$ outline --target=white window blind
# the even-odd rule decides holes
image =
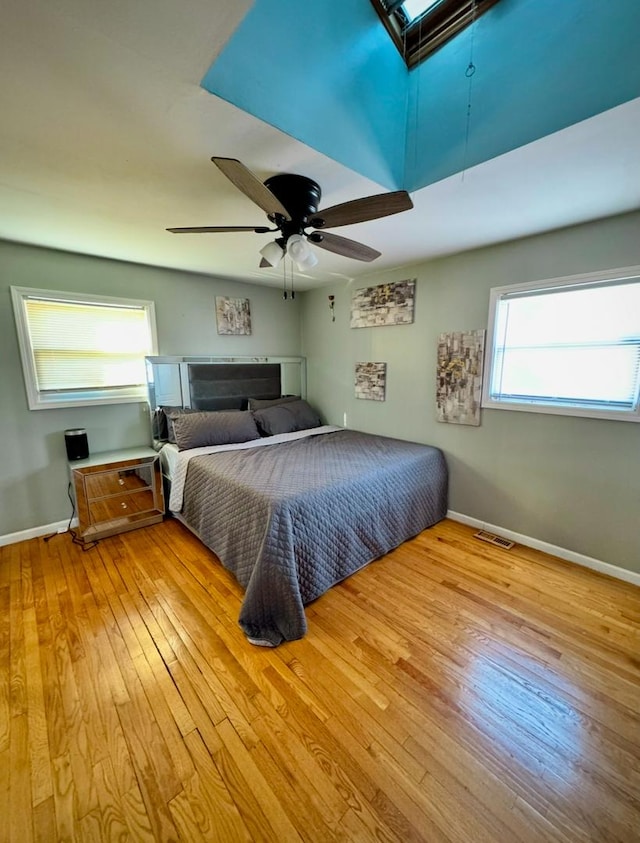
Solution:
[[[501,288],[492,295],[491,341],[489,375],[483,406],[640,420],[640,277],[624,277],[611,280],[599,278],[589,281],[550,283],[529,288]]]
[[[33,409],[49,406],[65,406],[93,403],[112,403],[131,400],[144,400],[146,393],[145,355],[155,354],[155,335],[152,303],[65,293],[37,291],[13,287],[14,305],[19,330],[29,405]]]

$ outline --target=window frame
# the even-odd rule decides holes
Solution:
[[[25,388],[29,409],[36,410],[133,403],[141,403],[147,401],[147,390],[145,373],[145,358],[150,354],[156,355],[158,347],[155,314],[155,305],[153,301],[94,294],[15,286],[10,288]],[[116,307],[139,308],[145,311],[151,338],[151,350],[141,355],[143,376],[142,384],[132,387],[98,387],[89,393],[72,389],[48,393],[39,391],[35,360],[26,309],[26,301],[30,298],[42,299],[51,301]]]
[[[413,68],[446,43],[458,33],[470,25],[478,18],[496,4],[500,0],[443,0],[410,22],[402,8],[402,3],[391,0],[370,0],[390,35],[397,49],[403,57],[408,68]]]
[[[583,274],[502,286],[490,289],[489,308],[481,407],[487,409],[506,410],[598,419],[634,422],[640,422],[640,388],[636,400],[636,407],[632,410],[610,410],[567,404],[545,404],[534,399],[530,401],[504,400],[497,400],[491,397],[491,387],[496,359],[496,341],[497,305],[505,294],[534,291],[550,290],[561,287],[573,287],[577,288],[609,282],[613,284],[640,278],[640,266],[632,266]]]

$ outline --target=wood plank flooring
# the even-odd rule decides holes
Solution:
[[[107,539],[85,552],[64,535],[0,547],[0,839],[4,841],[264,841],[426,841],[430,843],[536,843],[540,841],[636,843],[640,840],[640,589],[520,546],[508,551],[474,540],[471,529],[446,520],[340,584],[307,608],[308,636],[272,650],[249,646],[237,624],[242,591],[217,561],[178,521],[167,522]]]

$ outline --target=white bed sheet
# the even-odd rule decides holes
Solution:
[[[184,488],[189,461],[194,457],[228,451],[243,450],[271,445],[279,444],[316,435],[338,431],[344,428],[333,425],[324,425],[315,428],[289,433],[275,435],[245,442],[223,445],[201,447],[180,451],[175,444],[167,443],[160,449],[160,456],[163,472],[169,479],[171,483],[171,489],[169,501],[169,511],[178,513],[182,509]]]

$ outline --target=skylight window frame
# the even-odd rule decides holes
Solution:
[[[416,66],[497,3],[500,0],[442,0],[413,21],[409,20],[402,8],[402,4],[389,0],[371,0],[373,5],[409,69]]]

